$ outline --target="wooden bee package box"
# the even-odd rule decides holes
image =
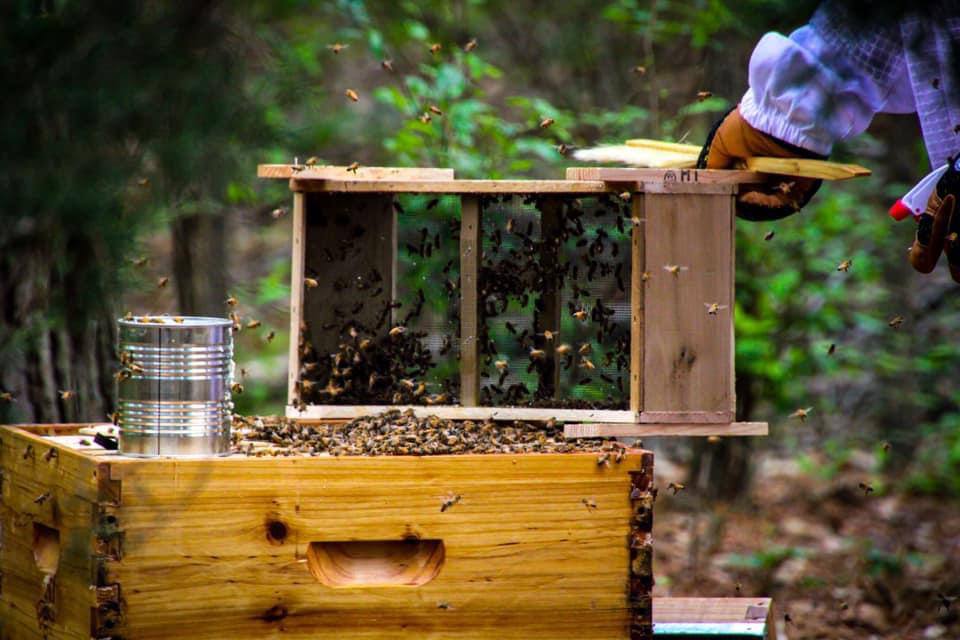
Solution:
[[[227,457],[203,459],[135,459],[87,446],[75,425],[0,428],[2,476],[2,543],[0,550],[0,638],[552,638],[645,638],[650,636],[652,453],[634,449],[602,460],[596,453],[558,453],[362,457],[352,456]]]

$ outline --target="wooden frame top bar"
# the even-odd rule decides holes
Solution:
[[[542,193],[561,194],[586,194],[653,191],[663,193],[735,191],[738,185],[761,182],[764,176],[753,171],[730,170],[660,169],[585,167],[568,167],[565,180],[469,180],[455,179],[453,169],[416,168],[317,166],[258,165],[258,177],[272,179],[287,179],[291,190],[297,192],[344,192],[482,194],[505,193],[530,194]]]

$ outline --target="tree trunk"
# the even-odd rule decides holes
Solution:
[[[227,216],[222,212],[217,213],[184,215],[175,219],[172,224],[173,250],[173,272],[177,289],[179,313],[185,314],[221,317],[225,314],[225,300],[227,296],[227,246],[229,235],[227,228]]]

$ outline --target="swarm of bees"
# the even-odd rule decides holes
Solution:
[[[486,422],[444,420],[434,416],[417,418],[411,409],[404,412],[396,411],[356,419],[346,424],[304,424],[282,418],[270,418],[234,416],[235,451],[249,455],[314,455],[419,456],[482,453],[492,454],[598,452],[607,458],[606,464],[619,462],[626,454],[626,448],[618,443],[596,439],[566,440],[561,425],[545,425],[516,422],[511,424]],[[444,513],[462,501],[462,496],[452,491],[441,498],[440,509]]]

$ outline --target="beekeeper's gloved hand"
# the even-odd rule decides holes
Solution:
[[[942,252],[946,252],[951,275],[956,282],[960,283],[960,212],[956,207],[956,198],[960,196],[960,157],[948,159],[949,167],[938,182],[928,201],[925,212],[919,216],[916,237],[909,253],[909,260],[914,269],[922,273],[930,273],[935,267]]]
[[[698,162],[698,168],[717,169],[736,169],[747,157],[776,157],[825,159],[822,156],[778,140],[754,128],[743,119],[737,106],[720,120],[708,136]],[[737,199],[736,208],[738,217],[756,221],[780,219],[797,212],[806,205],[819,188],[822,180],[783,176],[772,176],[765,184],[745,185]]]

